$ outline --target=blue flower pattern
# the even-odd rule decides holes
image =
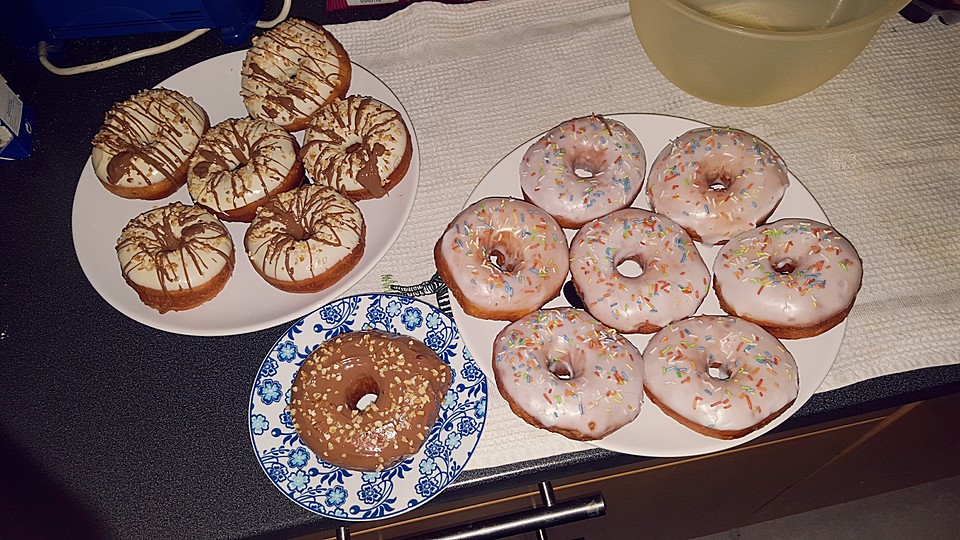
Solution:
[[[407,297],[383,294],[349,297],[331,303],[294,324],[280,340],[260,368],[251,398],[250,430],[264,471],[279,489],[303,507],[322,515],[338,519],[378,519],[392,516],[418,506],[433,497],[457,477],[478,442],[485,421],[487,381],[464,345],[452,321],[429,304]],[[315,457],[300,441],[285,405],[299,364],[321,342],[340,332],[376,328],[395,332],[404,330],[433,348],[453,369],[455,382],[444,397],[438,422],[418,454],[387,470],[359,474],[332,466]]]

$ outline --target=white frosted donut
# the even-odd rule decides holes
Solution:
[[[695,240],[711,245],[724,243],[734,236],[765,222],[779,204],[789,184],[786,165],[777,153],[759,138],[739,130],[709,127],[689,131],[667,145],[655,161],[648,179],[646,193],[652,209],[671,218],[685,228]]]
[[[306,128],[314,114],[327,103],[346,94],[351,81],[352,67],[348,55],[339,42],[321,26],[309,21],[291,18],[253,39],[242,65],[240,94],[250,116],[271,121],[290,131],[298,131]]]
[[[357,265],[365,249],[365,224],[359,209],[351,201],[335,190],[324,186],[305,185],[272,197],[260,208],[245,235],[244,243],[247,254],[256,271],[271,285],[287,292],[306,293],[318,292],[336,283]]]
[[[161,313],[191,309],[215,297],[225,285],[232,274],[235,259],[233,242],[226,228],[216,217],[200,207],[188,206],[175,202],[143,213],[131,220],[122,231],[116,245],[117,255],[124,280],[134,289],[145,304]]]
[[[643,370],[640,353],[633,344],[583,311],[572,308],[560,308],[533,312],[505,327],[494,340],[493,367],[498,388],[515,413],[530,424],[578,440],[594,440],[602,438],[634,420],[639,414],[643,399]]]
[[[440,275],[466,313],[479,318],[502,320],[513,320],[536,310],[558,295],[568,272],[569,254],[563,230],[549,214],[525,201],[506,198],[486,198],[468,206],[450,223],[435,245],[434,257]]]
[[[186,179],[188,161],[209,125],[208,114],[191,98],[169,89],[150,89],[141,91],[125,101],[114,105],[106,115],[105,121],[92,141],[91,163],[98,178],[109,191],[124,198],[153,200],[167,197],[181,187]]]
[[[554,216],[561,226],[567,228],[578,228],[587,222],[616,210],[630,206],[641,190],[646,170],[646,160],[644,150],[636,137],[623,123],[597,115],[567,121],[554,128],[530,146],[524,155],[520,167],[520,185],[525,198]]]
[[[783,219],[748,231],[731,240],[720,251],[714,264],[714,284],[721,306],[726,312],[755,322],[780,338],[793,339],[817,335],[837,325],[847,316],[861,287],[863,270],[862,263],[854,246],[831,226],[807,219]]]
[[[191,160],[188,175],[188,190],[194,201],[210,210],[223,219],[233,221],[251,221],[260,205],[271,195],[297,186],[302,182],[303,170],[297,155],[299,146],[294,136],[272,122],[247,117],[240,119],[227,119],[206,132]]]
[[[579,295],[588,311],[606,325],[628,333],[652,333],[671,322],[694,314],[709,291],[710,273],[689,235],[669,218],[637,208],[629,208],[614,212],[584,225],[572,240],[570,249],[571,275]],[[642,271],[639,275],[625,275],[618,267],[627,260],[637,263]]]
[[[311,178],[317,183],[333,187],[353,200],[359,200],[382,197],[402,180],[408,168],[412,155],[412,145],[407,128],[399,112],[372,97],[351,96],[342,100],[335,100],[321,109],[305,133],[302,153],[304,166]]]
[[[667,414],[689,428],[702,434],[721,439],[731,439],[741,437],[764,426],[784,412],[796,399],[799,388],[799,376],[795,360],[778,340],[755,324],[734,317],[703,315],[672,323],[651,337],[643,353],[644,385],[647,396]]]

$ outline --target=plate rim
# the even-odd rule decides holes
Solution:
[[[275,488],[296,505],[314,514],[333,519],[357,522],[375,521],[395,517],[418,508],[435,498],[454,482],[466,469],[468,464],[475,454],[486,427],[489,411],[490,382],[469,350],[453,317],[446,314],[439,308],[421,299],[397,293],[381,293],[365,293],[345,296],[332,300],[304,315],[289,325],[265,353],[252,382],[245,416],[250,445],[259,468]],[[482,419],[479,424],[472,448],[467,451],[467,456],[458,472],[450,477],[448,482],[440,487],[432,494],[420,500],[414,505],[395,509],[392,513],[370,518],[333,515],[315,510],[306,506],[294,498],[269,475],[261,458],[252,424],[257,385],[260,380],[263,366],[277,347],[288,335],[291,329],[330,305],[349,301],[354,298],[359,299],[358,308],[366,301],[372,302],[376,299],[389,298],[402,298],[412,300],[412,303],[427,307],[430,312],[436,313],[448,321],[451,328],[457,332],[458,348],[461,352],[456,356],[464,361],[461,369],[469,365],[463,353],[467,354],[481,376],[481,380],[470,386],[479,386],[483,394],[481,398],[485,401]],[[426,442],[435,434],[436,422],[418,452],[405,459],[400,463],[412,458],[414,461],[425,452]],[[361,477],[365,473],[336,466],[332,471],[347,470]],[[320,459],[306,444],[301,443],[313,459]],[[302,361],[294,371],[289,386],[302,365]],[[445,359],[440,357],[453,370],[453,365]],[[281,385],[285,395],[288,389]],[[359,318],[355,325],[362,326]],[[401,328],[397,332],[406,335]],[[455,386],[451,380],[451,389]]]
[[[209,328],[198,327],[189,321],[178,321],[178,315],[188,316],[203,309],[203,305],[181,312],[169,312],[161,314],[147,307],[148,311],[138,312],[140,305],[123,301],[123,295],[107,285],[111,278],[99,276],[89,258],[97,257],[98,253],[81,248],[82,244],[91,240],[80,236],[80,231],[89,228],[79,224],[91,216],[90,212],[83,213],[77,198],[88,188],[83,181],[99,183],[92,168],[91,157],[88,155],[78,175],[71,205],[71,233],[74,255],[88,283],[106,303],[126,317],[146,326],[173,334],[203,337],[233,336],[264,330],[295,320],[325,303],[338,298],[370,273],[394,245],[408,222],[419,192],[422,160],[416,129],[403,103],[394,91],[377,75],[363,66],[351,60],[352,68],[375,80],[399,106],[399,110],[408,128],[412,145],[411,165],[402,182],[414,181],[409,196],[409,202],[399,223],[389,228],[389,236],[379,235],[386,240],[382,252],[371,258],[365,268],[356,267],[339,281],[330,287],[319,292],[301,295],[305,298],[315,296],[314,300],[304,301],[305,306],[279,315],[242,324]],[[176,88],[168,85],[168,81],[191,69],[197,69],[205,63],[228,62],[235,57],[237,70],[246,48],[213,56],[186,67],[167,77],[151,88]],[[134,199],[129,202],[154,207],[178,201],[186,187],[182,187],[167,197],[155,201]],[[247,258],[242,243],[233,239],[239,265]],[[117,266],[115,288],[127,287]],[[358,201],[361,210],[370,201]],[[140,302],[134,291],[132,301]],[[188,204],[194,204],[187,194]],[[133,209],[138,213],[145,211]],[[131,214],[130,220],[137,214]]]

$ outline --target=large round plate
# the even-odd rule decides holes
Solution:
[[[144,305],[122,278],[115,250],[116,239],[129,220],[147,210],[176,201],[192,204],[186,187],[160,201],[127,200],[111,194],[99,182],[89,160],[81,173],[74,200],[72,224],[75,249],[82,268],[89,281],[105,300],[128,317],[155,328],[175,333],[191,335],[233,335],[268,328],[294,319],[339,296],[369,272],[396,240],[413,206],[419,179],[419,150],[412,122],[399,100],[387,86],[374,75],[355,63],[349,93],[374,97],[400,111],[410,131],[413,154],[406,177],[384,198],[358,202],[365,220],[367,231],[365,252],[357,266],[334,286],[315,294],[285,293],[267,284],[255,271],[243,251],[242,240],[248,223],[225,223],[237,247],[235,274],[216,298],[192,310],[162,314]],[[158,86],[177,90],[193,98],[207,111],[212,125],[228,118],[243,117],[248,115],[239,95],[241,65],[246,51],[237,51],[206,60],[188,68],[163,81]],[[302,143],[302,132],[296,136]]]
[[[347,297],[331,303],[305,316],[290,327],[266,356],[257,375],[250,395],[249,426],[253,448],[264,471],[277,488],[293,501],[310,511],[336,519],[363,521],[391,517],[413,509],[432,499],[458,476],[474,452],[485,424],[487,401],[487,380],[466,348],[453,321],[433,306],[422,301],[400,295],[374,294]],[[287,410],[292,384],[301,363],[321,343],[341,333],[369,329],[378,329],[411,336],[422,341],[437,353],[452,369],[453,377],[436,422],[419,452],[393,467],[378,473],[362,473],[333,466],[323,461],[300,441]]]
[[[784,340],[784,344],[794,356],[798,364],[800,386],[798,398],[788,411],[763,428],[737,440],[721,440],[701,435],[683,426],[667,416],[654,404],[645,399],[638,419],[601,440],[590,442],[595,446],[623,453],[655,457],[687,456],[718,451],[739,445],[766,433],[787,419],[810,398],[825,378],[838,353],[846,325],[846,321],[817,337],[798,340]],[[676,117],[647,114],[606,115],[624,123],[640,138],[649,164],[670,141],[690,129],[704,127],[703,123]],[[465,206],[485,197],[498,196],[523,197],[519,185],[519,166],[526,149],[542,135],[538,135],[506,156],[489,171],[470,196]],[[478,363],[490,379],[494,381],[491,360],[493,340],[506,323],[478,319],[465,314],[453,295],[450,304],[468,347],[479,359]],[[828,223],[826,216],[816,201],[791,172],[791,184],[771,220],[789,217],[804,217]],[[723,314],[715,294],[710,293],[698,310],[697,314]],[[711,268],[720,248],[696,244],[705,262]],[[627,336],[642,352],[651,335],[632,334]],[[568,302],[562,297],[547,303],[547,307],[569,306]],[[641,195],[633,206],[650,209],[645,195]],[[492,399],[506,405],[499,393],[495,392]],[[566,230],[569,241],[577,231]]]

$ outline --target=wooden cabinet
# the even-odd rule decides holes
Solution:
[[[601,492],[607,505],[605,516],[549,529],[550,540],[648,537],[662,539],[695,537],[960,474],[960,431],[951,428],[960,416],[960,393],[948,396],[766,436],[741,447],[704,456],[647,460],[630,465],[572,477],[556,477],[552,482],[557,500],[561,501]],[[390,521],[351,525],[351,539],[397,538],[541,506],[536,485],[448,503],[434,503]],[[312,539],[332,538],[334,533],[306,537]],[[532,534],[515,538],[537,538]]]

